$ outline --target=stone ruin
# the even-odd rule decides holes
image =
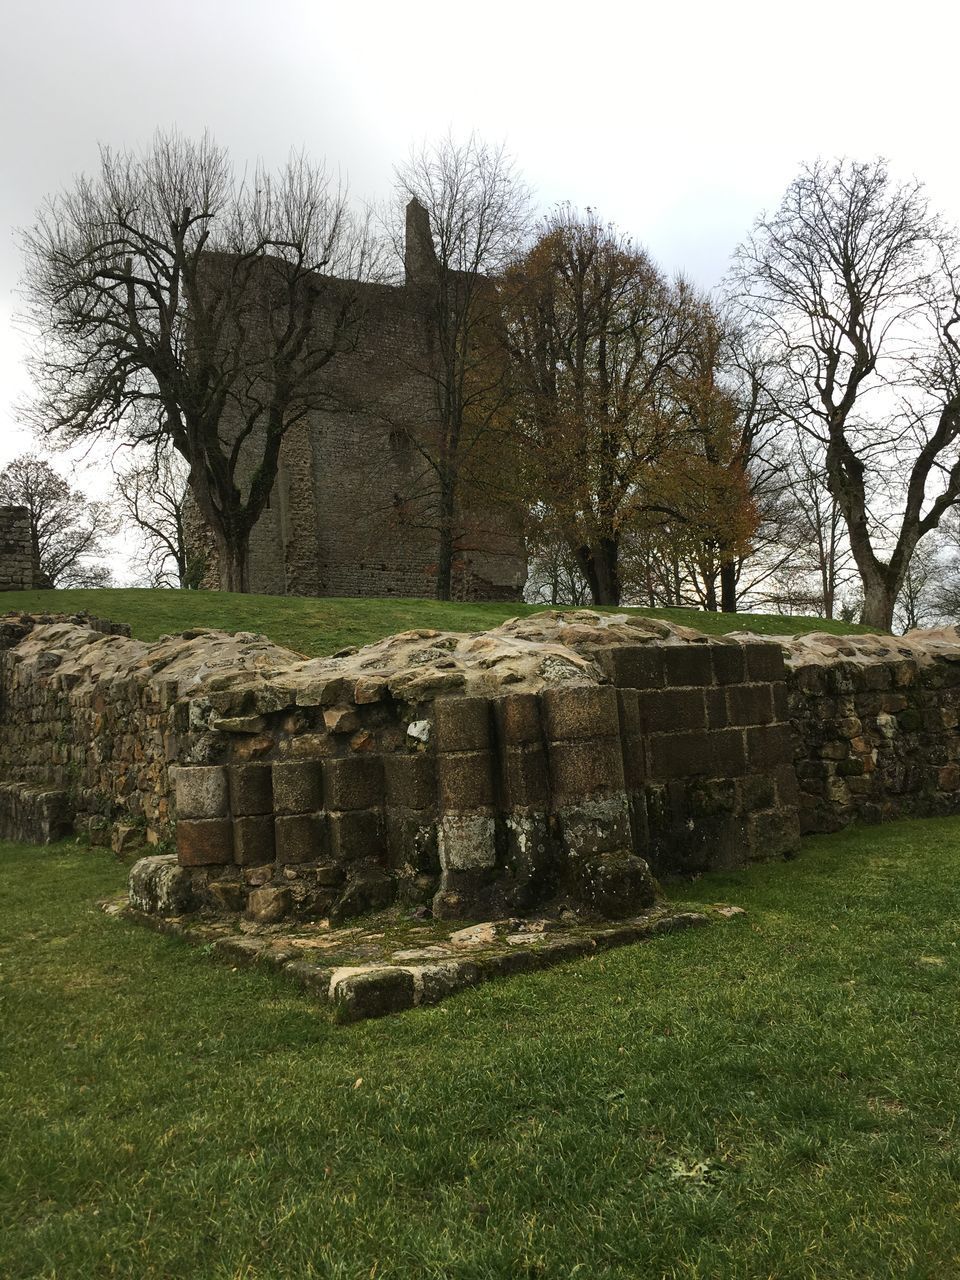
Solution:
[[[835,830],[849,822],[960,811],[960,640],[954,629],[905,637],[815,635],[767,643],[746,635],[715,639],[646,618],[549,611],[475,635],[417,630],[329,658],[306,660],[254,634],[195,630],[147,644],[92,618],[7,617],[0,629],[0,835],[43,842],[75,829],[120,851],[147,843],[156,851],[134,869],[130,891],[144,912],[238,912],[257,920],[350,918],[400,901],[447,920],[518,916],[557,902],[592,917],[627,917],[653,903],[656,875],[697,872],[792,853],[802,832]]]
[[[42,585],[32,541],[29,514],[25,507],[0,507],[0,591],[21,590],[30,590]]]
[[[231,958],[267,955],[356,1017],[415,1004],[493,974],[517,971],[518,957],[490,948],[468,960],[396,967],[356,961],[382,933],[359,933],[353,919],[392,908],[439,929],[444,921],[503,920],[507,943],[545,942],[527,968],[703,920],[688,913],[666,918],[656,906],[658,876],[697,873],[792,854],[802,833],[833,831],[851,822],[960,812],[960,634],[953,628],[903,637],[817,635],[763,641],[747,634],[717,638],[636,616],[552,611],[470,635],[419,629],[328,658],[306,660],[254,634],[193,630],[149,644],[130,638],[128,629],[82,616],[10,615],[0,623],[0,836],[42,843],[76,830],[122,854],[153,846],[130,873],[130,904],[140,918],[181,930],[183,918],[207,924],[186,932]],[[302,961],[303,931],[319,920],[356,936],[333,971]],[[544,917],[579,921],[592,933],[543,938]],[[397,956],[446,954],[464,943],[457,932]]]
[[[631,916],[655,900],[654,874],[704,869],[792,851],[800,833],[782,653],[778,645],[727,643],[638,618],[550,614],[510,622],[480,636],[417,630],[331,659],[302,660],[259,636],[198,631],[148,644],[69,623],[8,624],[2,663],[3,728],[0,732],[0,832],[22,838],[51,838],[73,821],[99,840],[144,839],[177,852],[157,854],[133,869],[131,895],[143,911],[234,911],[268,923],[287,917],[341,920],[400,901],[454,920],[514,916],[556,901],[601,918]]]

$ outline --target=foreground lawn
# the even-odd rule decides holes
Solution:
[[[467,631],[488,629],[511,617],[542,611],[543,607],[513,603],[465,604],[416,599],[324,599],[138,589],[109,589],[17,592],[3,593],[0,609],[63,612],[83,610],[102,617],[129,623],[135,636],[145,640],[197,626],[262,632],[278,643],[309,656],[326,655],[348,645],[362,645],[399,631],[422,627]],[[766,614],[722,614],[683,609],[637,610],[633,612],[690,626],[712,634],[744,629],[760,634],[798,634],[819,629],[840,633],[870,630],[854,625],[817,619]]]
[[[960,822],[940,820],[897,824],[808,841],[799,860],[675,887],[676,897],[739,902],[749,913],[730,922],[466,993],[436,1008],[338,1030],[271,973],[227,971],[188,947],[99,914],[92,900],[121,886],[124,871],[104,853],[66,844],[44,850],[0,845],[0,1064],[0,1275],[9,1278],[405,1278],[732,1277],[945,1277],[960,1275],[960,1033],[957,1015]]]

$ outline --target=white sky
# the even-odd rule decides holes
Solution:
[[[889,157],[899,175],[925,179],[936,206],[960,223],[957,68],[960,5],[944,0],[895,5],[879,0],[803,0],[713,0],[568,3],[564,0],[407,1],[291,0],[3,0],[0,46],[0,466],[31,443],[15,422],[13,402],[27,390],[22,339],[13,325],[19,264],[14,229],[29,222],[42,197],[96,164],[98,140],[118,146],[145,143],[157,125],[198,135],[207,126],[241,164],[259,158],[279,164],[293,146],[344,170],[358,198],[387,196],[393,167],[413,144],[475,129],[489,141],[506,141],[544,208],[562,199],[590,206],[634,235],[668,270],[683,270],[703,286],[714,285],[757,212],[775,205],[801,162],[820,156]],[[77,472],[77,481],[100,490],[96,474]]]

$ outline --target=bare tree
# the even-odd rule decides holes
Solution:
[[[530,537],[527,543],[529,569],[524,597],[529,603],[581,606],[589,602],[590,594],[588,585],[566,543],[557,539]]]
[[[28,511],[33,552],[42,584],[48,587],[102,587],[110,585],[111,573],[101,558],[104,554],[102,538],[115,532],[116,525],[106,505],[89,499],[69,485],[46,460],[32,454],[24,454],[14,459],[0,474],[0,503],[24,507]]]
[[[150,587],[198,588],[206,566],[205,559],[189,536],[188,519],[189,501],[188,474],[185,462],[172,448],[161,445],[152,455],[116,473],[117,488],[126,517],[137,527],[144,542],[142,561]]]
[[[419,518],[436,533],[438,545],[436,591],[438,599],[452,598],[455,560],[465,537],[464,513],[472,492],[485,491],[485,506],[498,495],[493,491],[505,472],[504,453],[510,439],[504,425],[510,391],[507,366],[494,336],[500,324],[497,279],[518,249],[528,226],[529,194],[505,148],[488,146],[473,134],[462,144],[450,138],[415,152],[396,172],[397,203],[392,232],[397,248],[404,235],[406,280],[425,296],[432,319],[429,358],[411,372],[431,384],[436,407],[435,425],[419,423],[406,434],[420,460],[405,498],[418,504]]]
[[[843,161],[806,166],[791,185],[777,213],[759,220],[752,236],[739,251],[733,279],[740,301],[784,361],[791,407],[802,429],[810,433],[823,449],[827,485],[842,514],[863,587],[866,623],[890,629],[896,600],[918,541],[930,533],[960,496],[960,295],[955,235],[932,212],[920,183],[895,184],[883,160],[866,164]],[[878,472],[901,477],[891,506],[871,504],[871,480]]]
[[[152,446],[168,440],[187,462],[191,492],[216,544],[223,588],[245,591],[249,535],[272,493],[283,438],[294,424],[329,401],[323,371],[339,352],[352,347],[361,318],[356,281],[370,274],[373,261],[365,228],[350,215],[344,191],[325,171],[296,156],[277,177],[259,167],[249,181],[236,178],[226,152],[206,136],[199,143],[160,133],[143,153],[101,151],[99,172],[46,202],[34,226],[25,232],[27,319],[37,338],[32,367],[37,391],[26,415],[42,433],[71,443],[106,437]]]

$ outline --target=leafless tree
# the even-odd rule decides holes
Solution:
[[[956,237],[932,211],[919,182],[895,183],[883,160],[868,163],[818,163],[803,168],[774,215],[762,217],[738,255],[732,282],[740,301],[784,364],[790,401],[799,423],[823,449],[827,485],[842,514],[863,588],[865,622],[889,630],[896,600],[918,541],[930,533],[960,496],[960,295]],[[891,507],[871,505],[872,478],[879,472],[901,478]]]
[[[28,511],[34,557],[44,586],[57,588],[109,586],[111,579],[109,567],[102,561],[104,550],[102,539],[116,531],[116,523],[105,504],[90,500],[69,485],[44,458],[25,453],[16,458],[0,472],[0,504],[22,506]]]
[[[172,447],[161,444],[151,455],[116,473],[117,490],[126,516],[137,528],[144,542],[142,566],[151,587],[198,588],[206,565],[204,558],[189,536],[188,521],[188,474],[185,462]]]
[[[531,603],[547,604],[553,606],[561,605],[582,606],[590,601],[589,587],[566,543],[558,539],[530,537],[527,542],[529,568],[524,598]]]
[[[354,342],[361,317],[357,281],[369,275],[375,263],[365,225],[351,216],[343,188],[303,157],[294,157],[276,177],[259,167],[250,178],[237,178],[226,151],[207,137],[196,143],[175,134],[158,134],[145,152],[101,151],[99,172],[47,201],[32,228],[24,232],[26,319],[36,338],[32,369],[37,391],[25,414],[42,433],[69,443],[107,437],[152,446],[167,439],[187,462],[191,492],[216,544],[223,588],[245,591],[249,535],[272,493],[282,441],[292,426],[329,401],[324,368]]]
[[[418,521],[436,533],[437,547],[436,597],[447,600],[452,596],[455,562],[465,535],[463,516],[472,492],[482,492],[487,507],[505,473],[504,454],[508,438],[504,425],[510,391],[507,368],[494,337],[500,322],[496,281],[521,244],[528,225],[529,192],[517,173],[512,159],[503,147],[492,147],[473,134],[462,144],[450,137],[414,152],[396,172],[396,203],[391,224],[395,246],[403,240],[407,283],[422,292],[432,319],[428,358],[410,372],[431,384],[436,408],[435,425],[418,423],[408,432],[409,444],[420,458],[405,496],[419,510]]]

